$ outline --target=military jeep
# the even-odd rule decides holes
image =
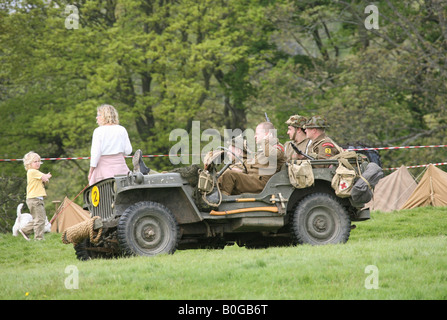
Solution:
[[[364,209],[364,203],[355,203],[351,197],[340,198],[335,195],[331,182],[339,162],[335,160],[311,160],[314,182],[310,187],[298,189],[291,185],[288,174],[287,163],[270,178],[262,192],[258,194],[245,194],[228,196],[220,194],[218,207],[205,199],[198,187],[199,166],[194,166],[169,172],[144,175],[138,172],[103,180],[89,187],[84,193],[85,206],[90,212],[92,217],[100,216],[101,237],[97,243],[92,243],[88,238],[75,245],[76,254],[81,260],[99,257],[104,258],[131,255],[151,256],[167,253],[172,254],[178,249],[188,249],[207,248],[222,249],[226,246],[235,244],[249,248],[265,248],[271,246],[287,246],[299,244],[318,245],[344,243],[348,240],[352,227],[351,222],[370,219],[369,209]],[[351,163],[361,172],[365,170],[368,160],[360,156]],[[219,171],[213,166],[210,171],[216,179],[228,166]]]

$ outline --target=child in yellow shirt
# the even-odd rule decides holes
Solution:
[[[27,171],[27,198],[26,202],[32,216],[34,219],[23,228],[18,230],[25,239],[29,240],[28,234],[32,233],[34,230],[34,236],[35,240],[43,240],[46,214],[44,203],[44,197],[46,197],[46,192],[44,187],[44,183],[47,183],[52,176],[51,173],[45,174],[39,171],[41,163],[41,157],[35,152],[31,151],[24,156],[23,160],[25,168]]]

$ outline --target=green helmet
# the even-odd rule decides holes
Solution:
[[[304,126],[305,129],[310,128],[325,128],[329,127],[329,126],[325,118],[321,116],[317,115],[310,118],[306,124]]]
[[[298,128],[303,128],[304,126],[307,122],[307,118],[303,116],[297,115],[292,115],[285,123],[289,126],[295,127]]]

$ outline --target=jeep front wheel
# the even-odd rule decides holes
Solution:
[[[179,228],[175,218],[168,208],[158,203],[146,201],[136,203],[125,210],[119,220],[117,231],[119,244],[121,249],[124,254],[150,256],[166,253],[170,254],[174,253],[177,247],[179,238]]]
[[[300,244],[310,244],[315,245],[344,243],[348,240],[350,233],[350,221],[349,216],[345,208],[331,195],[324,193],[317,193],[308,196],[301,200],[294,212],[293,217],[293,233],[296,241]]]

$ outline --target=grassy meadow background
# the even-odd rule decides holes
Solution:
[[[0,299],[101,299],[202,299],[206,300],[225,299],[390,299],[447,299],[447,208],[435,208],[429,207],[388,213],[374,212],[371,220],[357,223],[348,242],[342,245],[285,247],[251,250],[234,246],[219,250],[192,250],[178,251],[173,255],[164,255],[151,258],[135,257],[110,260],[94,260],[83,262],[77,260],[72,245],[64,245],[60,240],[60,234],[46,234],[46,240],[26,242],[22,237],[14,237],[10,234],[0,234]],[[370,283],[371,272],[365,270],[370,264],[378,268],[378,289],[366,289],[365,283]],[[78,289],[66,289],[66,281],[69,286],[73,270],[78,270]]]

